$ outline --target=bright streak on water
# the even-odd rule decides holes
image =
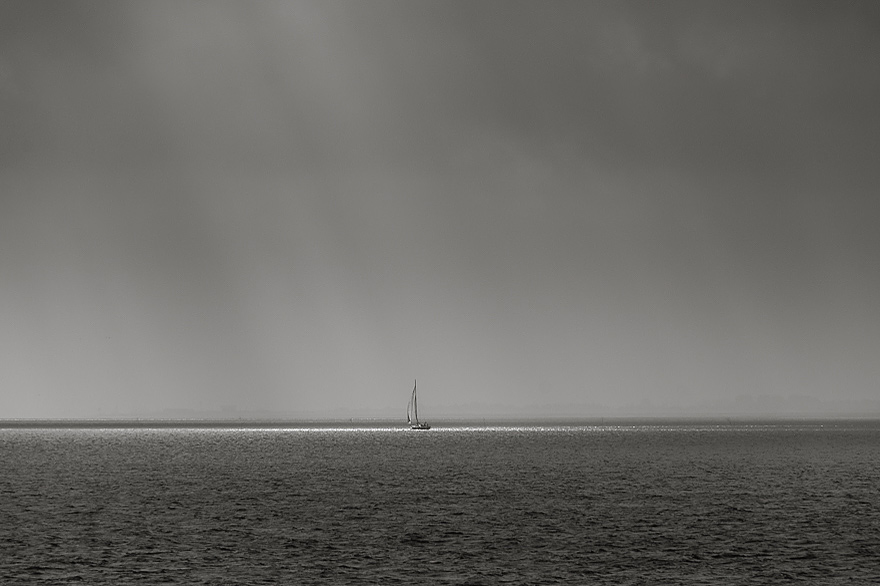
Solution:
[[[880,423],[863,421],[690,423],[666,424],[651,421],[603,424],[486,424],[438,422],[430,431],[413,431],[395,422],[348,422],[333,424],[269,422],[238,428],[223,425],[183,427],[0,428],[0,584],[216,584],[404,584],[535,583],[606,584],[666,583],[683,584],[869,584],[880,574]]]

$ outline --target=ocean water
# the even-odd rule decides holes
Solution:
[[[714,424],[689,423],[604,425],[439,426],[427,432],[371,425],[232,428],[108,427],[0,428],[0,584],[420,584],[576,584],[580,585],[703,584],[880,584],[880,422],[833,421]]]

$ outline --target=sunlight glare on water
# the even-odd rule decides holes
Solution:
[[[420,583],[723,584],[757,583],[868,584],[880,574],[880,425],[875,423],[623,424],[619,425],[471,424],[413,431],[379,422],[334,425],[264,425],[241,428],[0,429],[0,451],[4,472],[0,482],[0,584],[52,584],[80,581],[91,584],[304,584]]]

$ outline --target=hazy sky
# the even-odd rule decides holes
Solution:
[[[280,416],[403,416],[413,378],[418,378],[423,416],[716,414],[880,412],[880,4],[872,1],[708,2],[174,2],[3,2],[0,6],[0,418],[271,412]]]

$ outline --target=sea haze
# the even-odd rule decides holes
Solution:
[[[429,431],[414,431],[383,423],[175,427],[87,426],[77,427],[20,426],[0,428],[0,583],[7,584],[394,584],[872,584],[880,579],[880,421],[750,422],[616,422],[609,424],[440,425]]]

